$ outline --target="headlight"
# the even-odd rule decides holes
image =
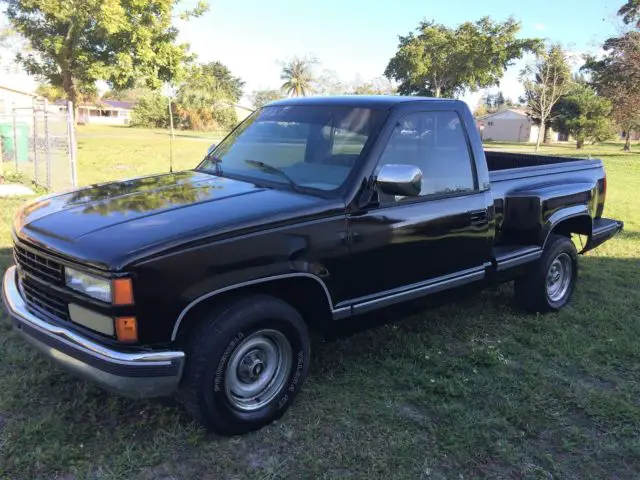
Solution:
[[[112,303],[112,284],[110,280],[94,276],[71,268],[65,267],[65,283],[70,288],[91,297],[108,303]]]

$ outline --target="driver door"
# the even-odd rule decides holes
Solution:
[[[349,291],[355,314],[358,310],[357,304],[378,303],[413,290],[417,293],[438,289],[482,278],[484,274],[484,265],[489,259],[490,249],[489,224],[487,214],[491,200],[489,194],[479,190],[472,157],[463,124],[455,111],[438,110],[407,113],[397,124],[378,162],[378,169],[384,164],[407,164],[419,167],[423,174],[420,196],[404,197],[389,195],[377,190],[369,206],[349,216],[352,282]]]

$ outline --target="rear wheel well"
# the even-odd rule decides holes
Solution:
[[[294,307],[300,313],[310,331],[322,332],[331,321],[331,307],[324,288],[318,281],[308,277],[301,277],[297,276],[259,283],[231,290],[214,295],[201,301],[188,311],[178,327],[177,338],[182,336],[196,325],[206,312],[224,303],[233,301],[238,298],[261,293],[281,299]]]
[[[584,235],[588,237],[592,234],[592,219],[587,215],[579,215],[581,216],[572,217],[561,221],[554,225],[545,240],[545,244],[551,235],[560,235],[568,237],[571,237],[571,234],[575,234]]]

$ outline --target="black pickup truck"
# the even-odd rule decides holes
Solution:
[[[480,286],[515,280],[516,299],[527,311],[546,312],[561,309],[569,300],[577,280],[577,254],[593,249],[623,229],[620,221],[603,218],[607,179],[601,161],[485,152],[469,109],[460,101],[397,96],[288,99],[268,104],[239,125],[192,170],[99,185],[38,199],[17,213],[13,233],[16,266],[7,269],[3,285],[4,302],[17,332],[55,362],[75,374],[123,395],[146,397],[177,393],[190,413],[205,426],[225,435],[255,430],[281,416],[291,404],[307,376],[310,361],[309,334],[356,315],[472,283]],[[584,240],[579,253],[572,236]]]

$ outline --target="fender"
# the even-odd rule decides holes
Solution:
[[[547,240],[554,229],[564,221],[575,218],[583,218],[589,222],[588,232],[586,234],[590,240],[592,233],[592,220],[588,205],[584,204],[563,208],[555,212],[548,218],[543,227],[541,233],[541,245],[544,250]]]
[[[182,321],[189,311],[201,302],[220,294],[237,289],[253,285],[289,278],[303,277],[310,278],[318,282],[323,289],[327,299],[328,304],[334,318],[342,318],[350,313],[350,307],[335,309],[334,308],[330,293],[324,281],[316,275],[310,273],[300,272],[294,272],[269,276],[246,281],[220,288],[204,294],[191,301],[182,311],[179,315],[174,326],[171,337],[171,341],[175,340]]]

